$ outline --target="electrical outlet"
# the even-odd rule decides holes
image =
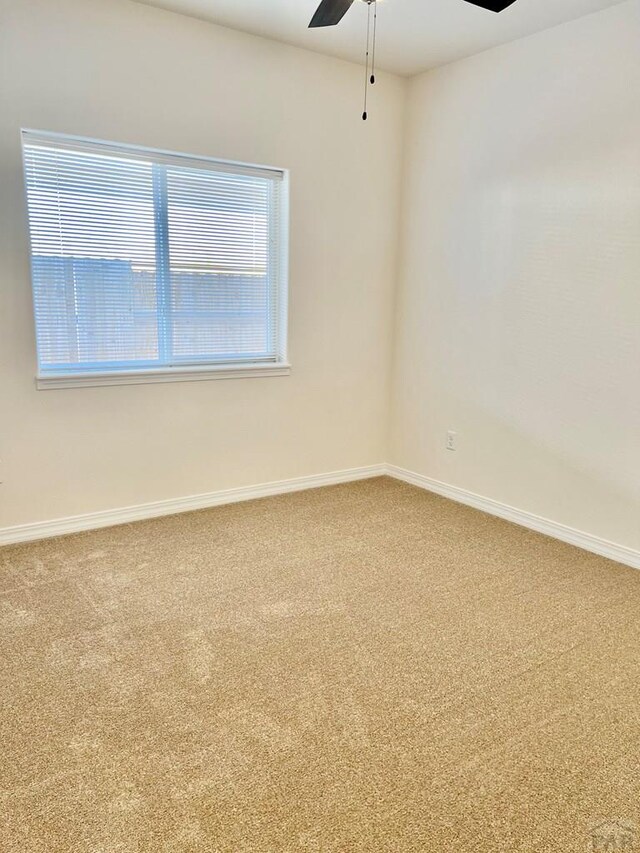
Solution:
[[[447,432],[446,449],[449,451],[457,451],[457,432],[450,430]]]

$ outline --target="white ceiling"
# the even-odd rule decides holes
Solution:
[[[461,0],[378,0],[378,44],[377,59],[379,67],[405,75],[414,74],[616,4],[621,0],[520,0],[500,14],[486,11]],[[320,52],[359,62],[363,57],[367,10],[365,2],[356,2],[337,27],[310,30],[306,27],[320,0],[138,0],[138,1]]]

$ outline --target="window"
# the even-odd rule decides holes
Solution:
[[[79,384],[102,384],[286,373],[287,175],[282,171],[41,133],[22,131],[30,232],[32,277],[37,346],[39,387],[62,387]]]

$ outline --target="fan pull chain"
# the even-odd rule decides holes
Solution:
[[[372,71],[370,79],[370,83],[371,85],[375,84],[375,66],[376,44],[377,16],[377,0],[373,0],[374,13],[373,32],[373,38],[372,61]]]
[[[371,4],[374,0],[367,0],[368,4],[367,31],[366,44],[365,67],[364,96],[364,108],[362,118],[365,122],[367,119],[367,100],[369,80],[369,50],[370,46],[371,12]]]

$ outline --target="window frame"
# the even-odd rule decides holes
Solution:
[[[289,245],[289,171],[284,169],[179,152],[52,132],[21,128],[20,132],[25,196],[25,203],[28,209],[27,188],[27,164],[25,154],[25,144],[40,141],[52,147],[74,146],[116,156],[122,154],[152,162],[153,166],[171,165],[216,172],[216,165],[221,172],[277,178],[280,185],[277,228],[279,243],[269,249],[276,253],[279,275],[274,284],[276,290],[276,355],[273,359],[231,360],[206,358],[198,359],[175,359],[173,364],[162,363],[157,365],[142,362],[139,367],[109,367],[107,363],[96,363],[95,369],[40,370],[40,359],[37,354],[36,388],[47,389],[133,384],[162,383],[177,381],[196,381],[216,379],[234,379],[289,375],[291,371],[288,355]],[[36,324],[36,313],[31,229],[27,210],[26,222],[28,237],[34,328]],[[170,297],[170,291],[157,279],[158,295],[162,298]],[[157,306],[154,312],[159,319],[163,314]],[[166,204],[166,194],[161,203]]]

